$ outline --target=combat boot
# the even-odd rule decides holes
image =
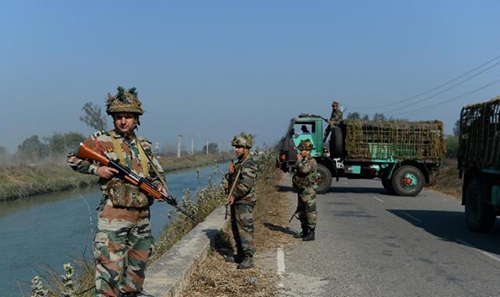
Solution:
[[[253,259],[253,255],[246,254],[242,262],[239,265],[238,263],[237,269],[246,269],[253,268],[254,266]]]
[[[309,231],[309,228],[306,226],[302,226],[302,231],[300,233],[296,233],[294,236],[294,238],[303,238],[308,235]]]
[[[120,291],[118,297],[154,297],[154,296],[149,294],[145,292],[129,292],[125,293]]]
[[[303,237],[303,241],[314,241],[315,239],[315,228],[308,228],[309,230],[307,236]]]
[[[237,254],[233,254],[229,255],[225,258],[225,261],[231,263],[240,263],[242,262],[244,258],[244,254],[239,252]]]

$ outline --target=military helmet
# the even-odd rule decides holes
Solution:
[[[309,139],[304,139],[306,140],[303,140],[299,143],[298,148],[300,150],[310,150],[314,149],[314,147],[312,143],[311,143]]]
[[[133,113],[139,115],[143,115],[144,111],[141,106],[142,104],[137,96],[137,92],[135,87],[127,90],[120,86],[116,88],[118,90],[117,94],[113,96],[108,93],[108,97],[106,103],[106,110],[107,114],[111,115],[115,113]]]
[[[244,132],[242,132],[238,135],[234,136],[231,142],[231,145],[234,147],[239,146],[247,148],[251,148],[253,144],[253,136]]]
[[[331,106],[334,107],[334,105],[338,105],[337,106],[340,104],[336,101],[333,101]]]

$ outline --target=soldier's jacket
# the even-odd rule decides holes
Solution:
[[[317,163],[315,159],[308,157],[309,158],[304,158],[296,162],[295,167],[296,171],[292,178],[292,183],[295,188],[301,189],[313,186],[315,189],[317,186],[316,182],[317,170]]]
[[[233,172],[229,172],[226,176],[228,182],[228,186],[230,190],[236,177],[239,171],[241,171],[240,175],[237,181],[232,194],[234,195],[236,203],[252,203],[256,201],[256,196],[254,188],[256,182],[257,170],[257,164],[253,158],[250,154],[244,159],[240,160],[235,164]]]
[[[334,125],[339,124],[339,123],[343,118],[343,114],[341,110],[339,109],[335,110],[332,110],[330,118],[330,121],[334,122],[331,124]]]
[[[160,175],[163,175],[163,169],[153,154],[151,143],[142,137],[125,138],[112,130],[109,131],[102,131],[94,133],[83,142],[89,148],[104,155],[111,160],[119,160],[121,164],[127,166],[135,173],[150,180],[153,184],[158,185],[161,183],[160,178],[152,167],[154,166]],[[131,205],[134,207],[143,207],[148,205],[142,205],[147,202],[147,197],[139,191],[138,187],[125,183],[116,176],[109,180],[99,179],[100,189],[107,195],[117,194],[133,196],[128,199],[146,199],[146,201],[136,201],[133,203],[141,203],[140,206],[136,205]],[[90,174],[97,174],[97,170],[101,165],[98,161],[86,160],[77,158],[76,151],[68,155],[68,163],[73,170],[83,173]],[[144,153],[142,154],[138,142],[142,148]],[[121,147],[121,152],[115,151]],[[120,207],[126,205],[116,205]],[[141,158],[141,155],[146,156]]]

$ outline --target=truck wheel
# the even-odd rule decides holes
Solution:
[[[392,185],[395,193],[400,196],[415,196],[420,193],[424,185],[424,177],[421,171],[417,168],[413,166],[409,165],[405,165],[398,168],[394,173],[392,180]]]
[[[322,164],[318,164],[317,169],[317,180],[316,178],[317,184],[316,193],[318,194],[322,194],[326,193],[329,188],[330,188],[332,180],[332,175],[328,168]]]
[[[342,157],[343,151],[343,137],[342,130],[340,127],[336,127],[331,131],[332,135],[330,138],[330,156],[334,158],[337,158]]]
[[[391,194],[394,194],[394,189],[392,184],[392,180],[391,179],[387,179],[383,178],[382,180],[382,184],[385,189]]]
[[[491,230],[494,225],[496,216],[493,210],[492,206],[486,203],[485,195],[485,191],[483,191],[481,185],[481,181],[477,178],[473,178],[467,185],[464,193],[465,199],[464,203],[465,205],[465,213],[466,223],[470,231],[477,232],[486,232]]]

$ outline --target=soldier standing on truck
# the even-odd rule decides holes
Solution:
[[[226,175],[228,182],[229,190],[227,203],[230,207],[231,213],[231,226],[237,252],[235,256],[227,258],[227,261],[239,263],[237,269],[246,269],[254,267],[253,256],[255,252],[254,239],[254,228],[253,209],[257,199],[255,191],[255,186],[257,169],[257,165],[250,153],[250,149],[253,144],[253,136],[242,132],[234,137],[231,143],[235,150],[238,160],[234,167],[234,171]]]
[[[315,159],[310,156],[313,145],[308,138],[301,141],[298,147],[300,154],[297,154],[296,171],[292,179],[293,187],[298,190],[298,203],[296,212],[301,223],[302,232],[296,235],[295,237],[304,239],[302,241],[310,241],[315,240],[315,231],[317,216],[315,197],[315,193],[317,186],[316,182],[317,170],[317,163]]]
[[[328,137],[330,133],[341,122],[343,118],[343,113],[339,108],[339,104],[337,101],[333,101],[332,105],[332,110],[330,118],[328,122],[328,125],[324,133],[323,142],[325,142]]]

